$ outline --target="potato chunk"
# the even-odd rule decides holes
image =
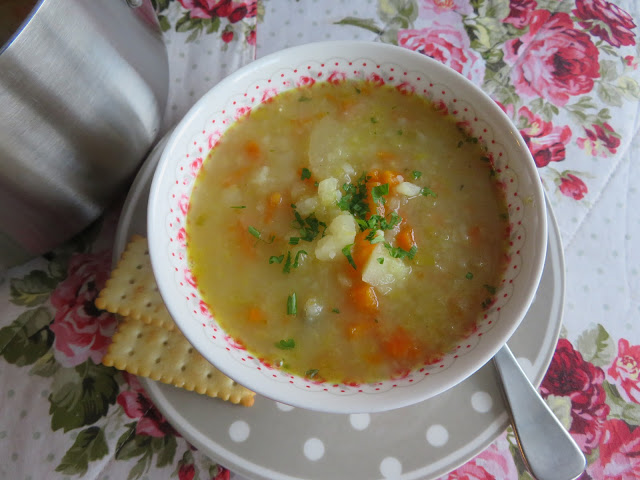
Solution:
[[[363,269],[362,280],[367,283],[375,287],[380,293],[385,294],[391,290],[393,284],[403,281],[408,277],[411,272],[411,267],[406,265],[401,259],[391,257],[384,245],[378,242]],[[381,264],[379,259],[383,259]]]
[[[347,213],[342,213],[333,219],[326,231],[326,235],[318,241],[315,251],[316,258],[323,261],[331,260],[337,257],[346,245],[353,243],[356,235],[356,223],[352,215]]]

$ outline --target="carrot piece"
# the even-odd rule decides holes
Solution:
[[[409,251],[412,247],[416,245],[415,239],[414,232],[413,228],[409,225],[405,223],[401,228],[399,232],[396,237],[396,245],[406,251]]]
[[[479,226],[478,225],[474,225],[468,229],[467,234],[471,243],[475,244],[479,243],[481,235],[481,231]]]
[[[266,317],[264,312],[260,309],[256,307],[251,307],[249,310],[248,315],[248,319],[250,323],[256,324],[260,323],[262,324],[266,323]]]
[[[366,238],[368,231],[366,231],[357,233],[354,242],[352,249],[352,257],[356,266],[359,270],[363,268],[375,248],[375,245],[370,243]],[[350,265],[349,267],[349,271],[357,272]]]
[[[248,227],[238,220],[235,225],[230,226],[230,229],[234,232],[240,246],[244,253],[252,257],[256,257],[256,250],[255,248],[256,238],[249,233]]]
[[[354,305],[359,311],[367,313],[374,313],[378,311],[379,303],[375,290],[371,285],[369,285],[364,282],[359,282],[352,286],[349,291],[349,296]]]
[[[354,321],[353,321],[346,325],[346,332],[347,338],[351,339],[360,338],[366,335],[374,329],[376,328],[377,324],[370,318],[360,318]]]
[[[393,160],[397,156],[393,153],[388,151],[379,151],[376,153],[376,157],[380,160],[385,161],[389,160]]]
[[[385,170],[382,174],[380,180],[381,184],[388,183],[391,188],[396,186],[404,180],[401,174],[397,172],[389,170]],[[388,155],[393,155],[392,153]]]
[[[383,344],[384,351],[391,357],[395,359],[409,359],[415,357],[419,351],[413,339],[405,329],[401,327],[397,327]]]
[[[259,146],[255,141],[251,140],[245,145],[245,151],[247,155],[250,159],[254,161],[259,159],[261,154],[261,151]]]

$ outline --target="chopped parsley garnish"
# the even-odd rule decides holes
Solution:
[[[421,195],[426,196],[431,196],[435,198],[437,198],[437,194],[434,191],[427,187],[423,187],[421,191]]]
[[[418,179],[422,176],[422,172],[413,170],[415,171],[412,172],[413,179]]]
[[[378,230],[371,230],[370,233],[364,238],[367,240],[372,244],[374,245],[378,243],[381,243],[385,241],[385,238],[383,234]]]
[[[464,145],[464,141],[460,140],[457,145],[458,148],[460,148]]]
[[[300,258],[302,255],[306,256],[309,254],[304,250],[299,250],[296,254],[295,259],[293,264],[293,268],[298,268],[299,264]]]
[[[357,219],[359,218],[364,219],[369,210],[368,202],[367,201],[368,193],[366,184],[367,178],[366,174],[364,174],[354,183],[345,183],[342,187],[344,194],[337,204],[340,209],[350,213]]]
[[[281,256],[271,256],[269,259],[269,264],[277,263],[278,264],[282,263],[283,259],[284,259],[284,255],[279,255]]]
[[[248,228],[248,232],[253,236],[259,240],[263,241],[264,243],[271,244],[275,239],[275,235],[271,236],[268,241],[262,239],[261,232],[253,226],[249,226]]]
[[[506,213],[502,213],[498,216],[503,220],[507,220],[509,219],[509,215]]]
[[[466,273],[465,278],[469,280],[473,279],[474,276],[472,272],[467,272],[467,275]]]
[[[486,284],[482,286],[492,295],[494,295],[496,292],[496,288],[497,287]]]
[[[303,180],[311,178],[311,171],[307,168],[302,168],[301,176],[301,180]]]
[[[231,206],[231,208],[236,209],[244,209],[247,207],[243,205],[239,205],[241,206]]]
[[[377,258],[378,263],[382,265],[384,262],[384,258],[382,257],[378,257],[380,258]]]
[[[375,117],[371,117],[370,120],[372,124],[374,124],[378,123],[378,121]]]
[[[489,156],[481,156],[480,159],[485,162],[489,163],[491,160]]]
[[[289,273],[291,269],[291,251],[287,252],[287,255],[284,267],[283,268],[283,273]]]
[[[350,245],[346,245],[342,250],[343,255],[344,254],[348,261],[351,266],[355,269],[357,269],[357,267],[355,263],[351,254],[350,250],[353,245],[354,244],[348,244]]]
[[[380,185],[372,188],[371,194],[374,201],[376,203],[384,205],[386,200],[382,197],[389,194],[389,185],[387,182],[386,184]]]
[[[261,239],[261,234],[259,230],[252,226],[249,226],[248,229],[249,233],[253,236],[258,239]]]
[[[307,102],[312,100],[311,98],[303,96],[299,97],[298,101],[301,102]]]
[[[309,242],[313,241],[320,233],[320,227],[324,228],[321,236],[324,236],[324,232],[327,227],[326,223],[320,221],[316,218],[315,213],[312,213],[304,219],[294,208],[294,213],[296,220],[293,227],[299,229],[300,235],[299,239]],[[297,237],[290,237],[290,244],[292,238],[299,238]]]
[[[492,304],[493,303],[493,299],[491,298],[486,298],[481,304],[482,309],[485,310],[489,308]]]
[[[290,237],[289,240],[289,244],[292,245],[297,245],[299,242],[300,238],[298,237]]]
[[[376,214],[371,216],[368,220],[356,219],[356,221],[362,232],[368,229],[375,230],[388,230],[392,229],[402,221],[402,217],[399,216],[396,212],[392,212],[389,216],[388,220],[384,217]],[[371,240],[375,234],[370,234],[371,238],[366,239]]]
[[[287,303],[287,314],[290,315],[297,315],[297,301],[296,294],[295,292],[288,296]]]
[[[385,241],[384,245],[387,249],[391,257],[401,259],[406,257],[412,260],[417,252],[417,246],[413,245],[409,251],[405,250],[400,247],[394,247]]]
[[[339,314],[340,312],[341,311],[337,308],[333,308],[332,311],[334,313]]]
[[[283,350],[292,349],[295,347],[295,343],[294,339],[290,338],[286,340],[281,340],[275,344],[276,347]]]
[[[355,87],[355,90],[358,95],[359,93],[360,95],[361,91],[359,88]]]
[[[399,135],[403,135],[403,131],[402,130],[398,130],[397,133]]]
[[[318,369],[310,369],[305,372],[305,377],[312,379],[318,375],[319,371]]]

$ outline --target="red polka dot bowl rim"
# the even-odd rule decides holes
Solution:
[[[309,44],[277,52],[251,63],[224,79],[201,98],[176,127],[167,144],[154,175],[148,206],[148,232],[151,261],[160,292],[176,324],[195,349],[226,375],[255,392],[280,402],[307,409],[339,413],[377,412],[407,406],[429,398],[458,384],[484,365],[507,341],[524,317],[534,297],[543,270],[547,241],[547,224],[544,194],[534,161],[518,131],[495,102],[471,82],[451,69],[426,56],[396,46],[362,42],[323,42]],[[280,92],[319,81],[339,82],[345,79],[366,79],[427,97],[456,118],[468,131],[486,145],[498,180],[504,184],[508,200],[510,229],[509,264],[505,276],[494,297],[495,301],[480,318],[477,329],[437,363],[417,368],[405,376],[370,384],[347,385],[315,382],[289,373],[264,363],[223,331],[202,300],[190,271],[185,244],[186,215],[192,186],[203,161],[227,128],[258,105]]]

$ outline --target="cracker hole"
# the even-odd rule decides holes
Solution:
[[[212,373],[210,372],[208,373],[207,373],[206,377],[207,379],[211,379],[212,377]]]
[[[143,333],[141,332],[140,331],[137,335],[137,337],[138,339],[143,337]]]
[[[160,363],[162,358],[161,357],[157,357],[155,360],[155,363],[158,364]]]
[[[186,365],[182,365],[180,369],[183,373],[186,369]]]
[[[169,340],[164,340],[163,342],[163,346],[167,346],[169,342],[167,341]]]
[[[136,266],[136,269],[140,270],[141,268],[142,270],[142,265],[140,264]]]
[[[151,301],[150,303],[149,301],[146,305],[146,308],[150,308],[152,305]]]
[[[126,293],[125,295],[124,293],[121,297],[122,300],[126,299],[127,297]]]

